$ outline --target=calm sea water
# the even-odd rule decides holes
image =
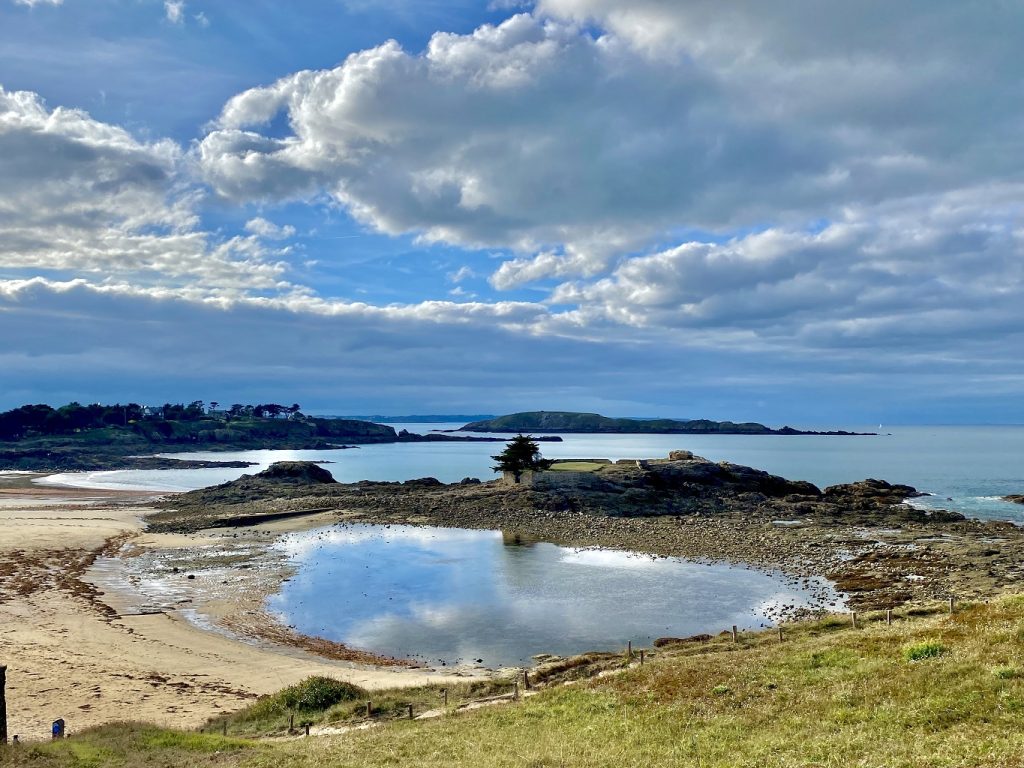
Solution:
[[[278,544],[297,567],[297,573],[267,605],[281,620],[302,632],[392,656],[418,659],[429,665],[479,663],[489,667],[527,665],[532,655],[543,652],[562,655],[622,648],[630,641],[648,648],[655,637],[719,632],[731,626],[756,627],[769,623],[768,614],[782,605],[810,605],[809,593],[776,575],[722,565],[709,565],[602,550],[573,550],[545,543],[522,545],[504,543],[501,532],[402,526],[342,525],[285,536]]]
[[[542,443],[543,455],[554,458],[587,457],[612,459],[666,456],[671,449],[688,449],[715,461],[725,460],[758,468],[793,479],[807,480],[821,486],[873,477],[912,485],[936,496],[920,499],[916,503],[959,510],[974,516],[1024,523],[1024,506],[999,501],[999,496],[1024,492],[1024,426],[978,427],[885,427],[886,435],[849,437],[825,436],[664,435],[563,435],[564,443]],[[493,443],[369,445],[350,450],[304,451],[199,452],[173,455],[182,458],[255,461],[260,465],[249,469],[126,471],[63,474],[50,477],[47,482],[102,488],[127,488],[174,491],[192,489],[224,482],[282,460],[326,460],[334,463],[325,465],[339,481],[376,480],[404,480],[431,475],[447,483],[468,477],[493,478],[490,455],[498,452],[502,445]],[[453,424],[391,425],[417,432],[458,427]],[[866,432],[871,427],[845,427]]]

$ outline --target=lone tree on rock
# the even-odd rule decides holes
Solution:
[[[490,457],[498,463],[492,467],[495,472],[512,472],[518,484],[522,472],[531,470],[535,471],[548,469],[553,461],[541,457],[539,446],[532,440],[532,436],[519,434],[508,442],[502,453]]]

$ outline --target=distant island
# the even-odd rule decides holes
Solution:
[[[329,416],[326,418],[340,418],[360,420],[386,424],[395,423],[419,424],[424,423],[463,423],[473,421],[477,421],[495,418],[493,414],[425,414],[400,416],[375,415],[366,415]]]
[[[470,422],[455,431],[493,433],[526,433],[538,431],[554,433],[663,434],[734,434],[767,435],[868,435],[877,433],[859,433],[843,431],[828,431],[824,432],[799,430],[786,426],[775,430],[759,423],[751,422],[734,423],[730,421],[655,419],[613,418],[593,413],[586,413],[559,411],[535,411],[516,413],[489,419]]]
[[[106,405],[72,403],[56,408],[43,404],[31,404],[0,413],[0,469],[36,471],[90,471],[120,469],[200,468],[221,466],[250,467],[252,462],[173,459],[152,454],[189,451],[229,451],[271,449],[312,450],[345,448],[364,444],[455,441],[500,442],[504,439],[437,434],[420,435],[369,421],[314,417],[303,414],[298,403],[289,406],[273,403],[222,407],[216,402],[194,401],[188,404],[139,405],[135,403]],[[558,437],[538,438],[558,441]]]

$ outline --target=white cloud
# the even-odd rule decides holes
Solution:
[[[185,17],[185,2],[182,0],[165,0],[164,7],[166,19],[173,24],[183,24]]]
[[[750,349],[801,350],[834,357],[850,357],[855,349],[867,349],[879,359],[944,349],[946,354],[969,357],[982,339],[1010,346],[1024,331],[1024,233],[1018,215],[1024,184],[989,186],[846,211],[843,218],[814,231],[770,229],[721,243],[692,242],[657,253],[625,259],[610,275],[595,281],[570,281],[556,287],[550,302],[575,307],[550,322],[581,324],[592,329],[609,324],[665,333],[685,333],[690,342]]]
[[[727,235],[754,227],[803,228],[818,220],[839,220],[849,206],[869,207],[886,202],[1016,181],[1024,170],[1018,130],[1024,110],[1018,97],[1017,53],[1024,45],[1024,10],[1006,3],[981,14],[961,3],[868,3],[866,7],[798,2],[779,10],[754,1],[730,4],[729,13],[713,2],[542,0],[535,11],[465,35],[436,33],[421,56],[390,43],[354,54],[334,70],[298,72],[270,86],[243,92],[227,103],[215,128],[200,144],[199,157],[208,180],[220,194],[240,201],[306,198],[325,192],[379,232],[417,232],[425,241],[507,248],[517,252],[491,279],[496,288],[512,288],[550,277],[600,276],[624,257],[672,239],[679,228]],[[269,136],[261,128],[283,111],[292,133]]]
[[[446,276],[449,281],[456,284],[466,280],[477,276],[474,270],[469,267],[464,265],[459,268],[459,269],[449,273]]]
[[[256,217],[246,222],[245,227],[246,231],[264,238],[272,240],[278,240],[292,238],[296,233],[296,229],[290,225],[277,225],[261,217]]]
[[[37,5],[61,5],[64,0],[14,0],[15,4],[31,7],[35,7]]]
[[[51,111],[35,93],[6,91],[0,86],[0,245],[0,267],[130,279],[146,284],[165,283],[227,291],[255,288],[290,288],[283,276],[287,266],[254,235],[246,237],[216,238],[199,228],[196,209],[202,198],[182,174],[183,153],[173,141],[141,142],[123,129],[95,120],[82,111],[57,107]]]

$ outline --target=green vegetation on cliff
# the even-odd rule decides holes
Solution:
[[[613,418],[591,413],[552,411],[536,411],[516,413],[466,424],[459,431],[478,432],[498,432],[527,433],[531,432],[572,433],[672,434],[752,434],[756,435],[779,434],[787,435],[806,434],[854,434],[845,432],[807,432],[787,427],[775,430],[759,423],[750,422],[736,423],[730,421],[653,419]]]
[[[272,403],[252,405],[235,404],[219,410],[216,402],[195,401],[186,405],[167,403],[161,406],[143,406],[135,403],[109,405],[72,403],[56,408],[43,404],[25,405],[0,414],[0,470],[59,471],[81,471],[132,468],[155,469],[171,467],[188,468],[217,465],[248,466],[248,462],[175,461],[150,454],[193,450],[221,451],[271,449],[316,450],[334,448],[347,444],[461,441],[502,441],[498,438],[459,436],[434,433],[423,435],[394,430],[391,426],[356,419],[313,417],[302,414],[298,403],[288,406]]]
[[[375,711],[370,719],[380,725],[335,736],[279,741],[238,739],[256,732],[261,721],[278,734],[286,722],[279,696],[228,719],[228,738],[127,724],[96,729],[62,741],[9,748],[0,761],[13,767],[53,768],[162,765],[233,766],[252,768],[395,765],[455,768],[540,766],[585,768],[765,766],[847,766],[905,768],[1024,765],[1024,598],[1017,597],[964,607],[953,615],[898,613],[890,627],[882,614],[860,615],[856,630],[843,616],[786,627],[783,643],[774,632],[742,633],[737,644],[727,634],[707,641],[665,644],[642,666],[604,659],[599,666],[623,671],[565,686],[556,673],[549,688],[519,703],[488,707],[425,720],[389,719],[395,713]],[[327,724],[325,712],[354,724],[363,721],[358,700],[347,703],[345,690],[322,714],[303,707],[295,719]],[[402,691],[373,692],[373,701],[402,701]],[[942,648],[940,653],[919,653],[921,648]],[[439,706],[440,688],[429,699]],[[408,698],[419,703],[421,690]]]
[[[135,455],[188,450],[309,449],[327,448],[346,443],[358,444],[396,442],[401,439],[391,427],[357,420],[316,418],[302,415],[297,404],[290,407],[268,404],[252,406],[235,405],[226,410],[208,409],[198,401],[189,404],[146,407],[137,404],[84,406],[74,403],[56,409],[46,405],[28,405],[0,414],[0,469],[51,470],[86,470],[151,465],[153,460],[141,461]]]

